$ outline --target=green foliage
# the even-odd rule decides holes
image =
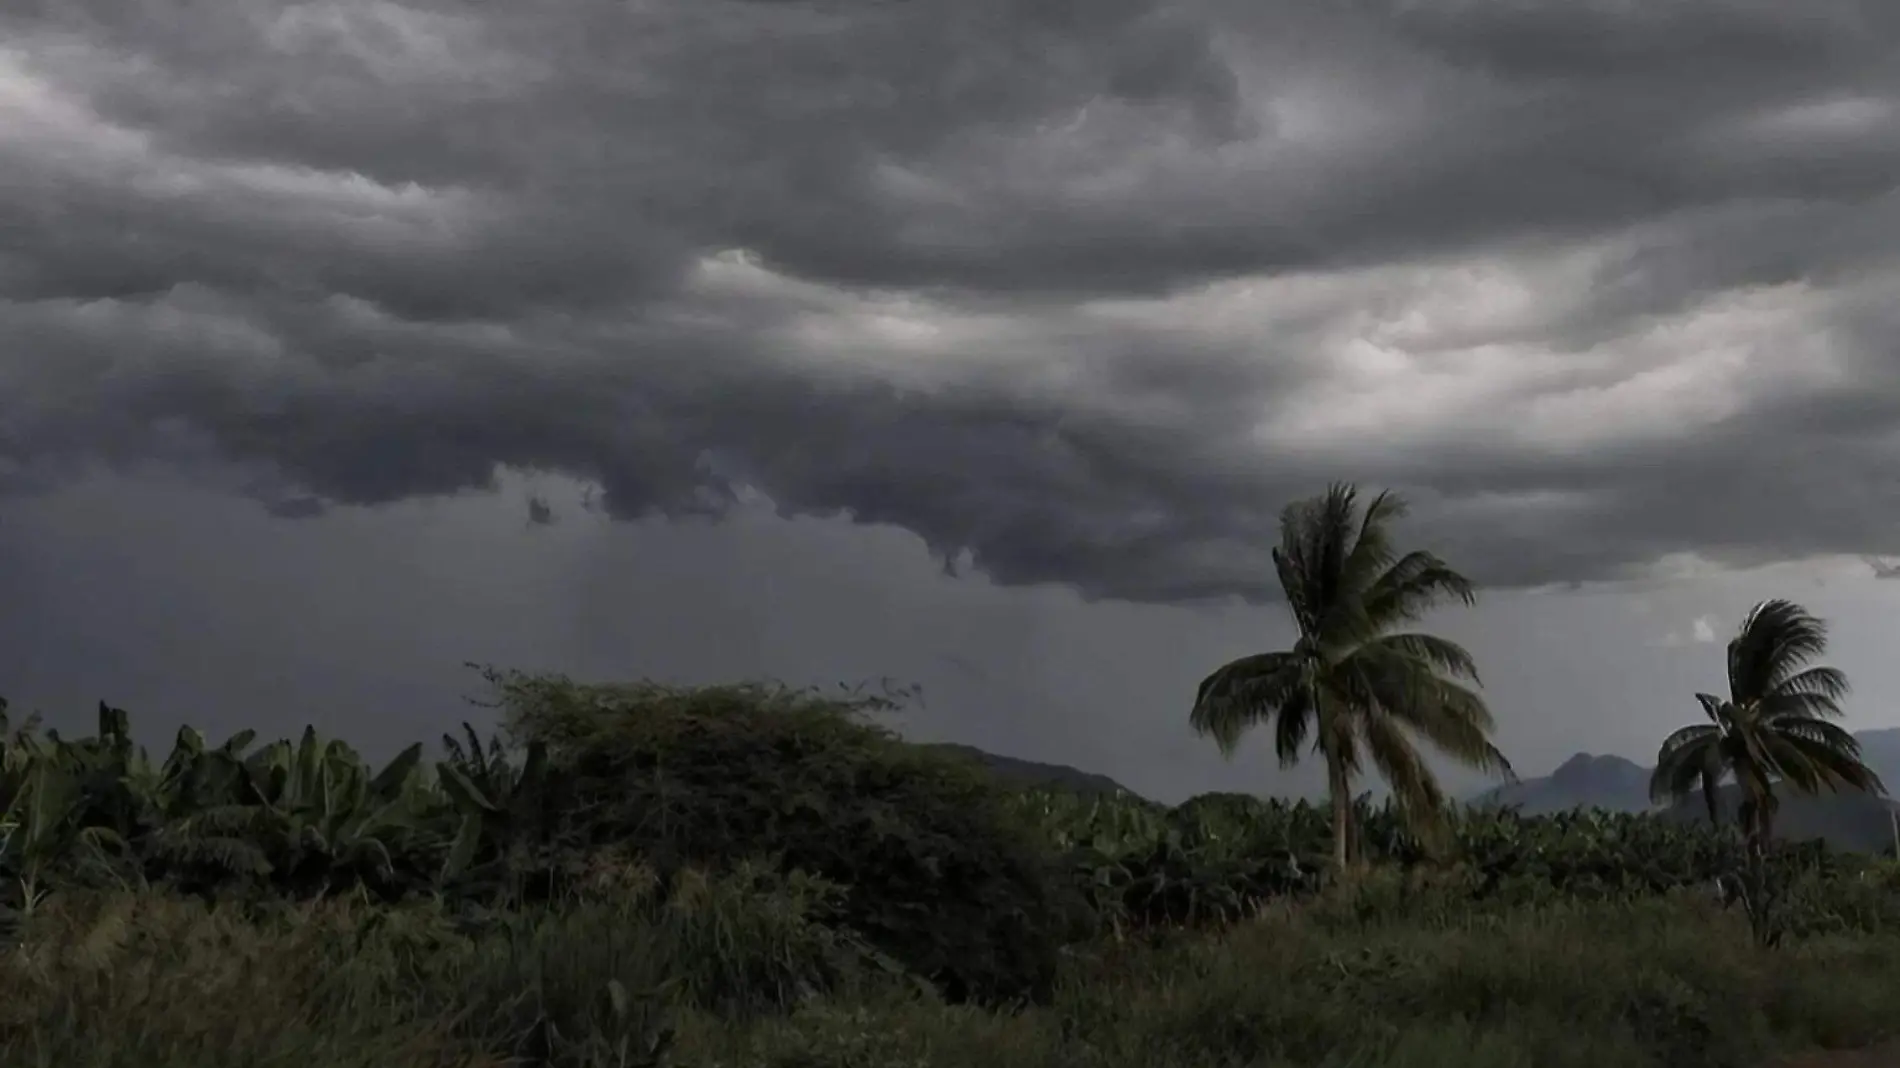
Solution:
[[[557,810],[570,814],[563,828],[590,848],[611,844],[631,850],[663,875],[689,865],[724,870],[740,860],[770,853],[783,871],[804,870],[851,889],[842,905],[843,921],[888,955],[956,997],[998,1000],[1047,996],[1074,914],[1035,832],[1008,807],[1009,792],[965,759],[906,744],[860,715],[889,701],[849,694],[837,697],[759,685],[684,690],[653,685],[583,686],[558,678],[492,673],[508,735],[520,744],[545,746]]]
[[[1769,840],[1783,790],[1812,794],[1824,789],[1885,794],[1884,783],[1861,761],[1859,741],[1834,721],[1844,714],[1839,702],[1850,689],[1845,675],[1836,668],[1807,665],[1826,650],[1827,625],[1791,601],[1771,600],[1756,604],[1727,648],[1728,697],[1698,693],[1696,697],[1709,722],[1680,728],[1663,741],[1651,782],[1652,798],[1679,802],[1700,791],[1711,823],[1719,821],[1718,784],[1724,776],[1733,776],[1741,796],[1738,817],[1752,844],[1759,849]]]
[[[670,884],[631,878],[619,899],[562,908],[517,910],[471,925],[430,904],[370,907],[344,900],[300,905],[266,916],[158,895],[75,893],[50,904],[27,923],[23,947],[0,958],[0,1064],[167,1066],[284,1064],[295,1058],[321,1065],[497,1065],[512,1057],[553,1068],[659,1065],[672,1039],[674,1017],[681,1012],[716,1012],[733,1021],[784,1012],[823,996],[859,996],[892,982],[872,950],[827,923],[841,891],[809,876],[782,877],[757,865],[741,865],[730,877],[685,870]],[[110,1061],[95,1059],[110,1035]]]
[[[1155,926],[1193,926],[1236,921],[1271,898],[1313,890],[1329,824],[1322,814],[1304,805],[1290,806],[1238,795],[1208,795],[1171,810],[1134,797],[1085,798],[1060,792],[1027,792],[1014,799],[1019,810],[1042,827],[1071,881],[1103,924],[1118,932]]]
[[[437,763],[413,746],[379,768],[317,731],[256,747],[249,731],[215,747],[187,728],[160,762],[132,743],[125,713],[102,705],[97,735],[76,739],[0,724],[0,890],[21,947],[0,954],[0,1062],[32,1064],[310,1064],[629,1065],[1344,1063],[1432,1063],[1468,1045],[1481,1063],[1593,1063],[1563,1054],[1566,998],[1606,1029],[1591,1048],[1604,1063],[1733,1064],[1783,1033],[1818,1041],[1865,1041],[1900,1010],[1870,981],[1847,1006],[1828,1002],[1752,955],[1751,923],[1792,970],[1837,966],[1887,978],[1890,964],[1858,948],[1900,930],[1900,868],[1812,845],[1765,851],[1755,872],[1734,829],[1598,811],[1525,818],[1509,811],[1448,810],[1431,836],[1393,805],[1350,804],[1364,870],[1329,873],[1332,815],[1325,807],[1214,793],[1171,808],[1135,798],[1005,789],[964,756],[905,744],[863,718],[891,699],[749,687],[579,686],[564,679],[493,673],[506,733],[446,739]],[[1556,970],[1522,967],[1495,944],[1548,955],[1598,924],[1623,947]],[[1722,998],[1767,997],[1768,1023],[1737,1025]],[[1692,941],[1749,979],[1684,969]],[[78,1036],[99,1026],[124,1034],[109,1057]],[[1638,936],[1674,946],[1649,967],[1635,964]],[[1025,999],[1042,1006],[1019,1015],[984,1013],[975,1004]],[[1665,916],[1694,933],[1657,935]],[[1595,972],[1626,985],[1613,997]]]
[[[459,906],[526,906],[584,896],[604,857],[630,854],[667,884],[690,866],[731,873],[763,856],[785,877],[817,876],[844,888],[829,921],[840,931],[864,936],[897,964],[957,995],[995,1000],[1048,994],[1060,946],[1077,930],[1078,912],[1034,832],[1005,807],[1007,792],[962,758],[906,745],[858,716],[884,700],[749,687],[675,691],[651,687],[580,687],[560,679],[494,674],[519,762],[501,741],[445,739],[446,759],[427,768],[416,745],[377,770],[342,741],[305,733],[253,749],[248,733],[213,749],[187,728],[160,764],[131,742],[124,712],[101,705],[98,736],[68,741],[30,725],[8,735],[0,753],[0,798],[6,827],[0,869],[15,922],[53,885],[165,886],[213,900],[301,900],[356,895],[388,903],[439,894]]]
[[[84,884],[106,880],[121,886],[159,882],[207,896],[246,891],[302,898],[355,889],[391,900],[427,884],[412,862],[434,846],[427,821],[447,803],[420,774],[421,746],[411,746],[378,772],[341,740],[325,740],[308,728],[297,742],[279,741],[247,753],[253,734],[247,731],[212,749],[190,728],[181,729],[170,754],[158,764],[131,740],[126,713],[101,703],[97,736],[67,741],[30,723],[11,733],[0,716],[0,820],[8,830],[0,868],[18,886],[13,908],[30,908],[42,880],[53,871]]]
[[[213,748],[187,727],[161,763],[131,743],[126,714],[101,704],[99,734],[76,740],[0,725],[0,897],[14,923],[56,886],[166,886],[212,899],[292,900],[355,895],[388,902],[436,895],[461,910],[610,897],[600,877],[617,866],[669,883],[689,866],[727,873],[764,856],[779,874],[811,873],[843,889],[830,923],[960,997],[1047,996],[1060,947],[1093,933],[1226,924],[1317,888],[1333,821],[1323,808],[1235,795],[1204,795],[1172,809],[1131,797],[1002,790],[969,760],[901,742],[862,717],[893,700],[740,686],[681,691],[651,686],[585,687],[557,678],[492,673],[509,739],[444,738],[446,758],[430,767],[414,745],[379,770],[316,731],[253,749],[249,731]],[[1530,819],[1494,810],[1452,814],[1430,842],[1398,810],[1359,799],[1351,806],[1363,856],[1375,864],[1425,867],[1473,900],[1624,899],[1728,883],[1763,929],[1795,933],[1836,929],[1874,914],[1858,899],[1837,918],[1817,910],[1814,880],[1832,886],[1845,862],[1817,847],[1775,850],[1758,886],[1744,886],[1737,844],[1720,831],[1643,816],[1585,812]]]
[[[1364,851],[1380,870],[1356,881],[1356,916],[1388,915],[1411,890],[1377,899],[1374,888],[1398,886],[1378,873],[1415,872],[1411,883],[1458,894],[1463,909],[1487,903],[1510,906],[1569,900],[1628,901],[1690,891],[1719,901],[1725,893],[1764,931],[1799,932],[1838,928],[1841,923],[1874,923],[1874,911],[1860,898],[1847,912],[1857,919],[1828,919],[1817,902],[1834,888],[1863,885],[1857,873],[1865,863],[1813,843],[1781,846],[1764,855],[1757,884],[1748,882],[1747,855],[1732,833],[1638,814],[1582,810],[1529,818],[1508,811],[1478,810],[1451,813],[1433,842],[1420,839],[1406,815],[1390,804],[1375,806],[1363,797],[1353,803]],[[1149,927],[1224,925],[1283,899],[1309,896],[1319,889],[1330,828],[1329,813],[1317,806],[1237,795],[1203,795],[1171,810],[1133,797],[1086,799],[1061,793],[1029,793],[1016,803],[1042,825],[1074,884],[1114,933]]]
[[[1007,1014],[954,1004],[891,984],[816,919],[831,890],[754,872],[646,887],[620,904],[521,910],[472,927],[435,905],[373,906],[342,900],[298,905],[270,918],[155,894],[71,892],[33,917],[23,949],[0,956],[0,1064],[129,1068],[417,1066],[421,1068],[774,1068],[930,1066],[937,1068],[1142,1068],[1201,1065],[1331,1068],[1356,1065],[1594,1068],[1754,1068],[1781,1051],[1863,1045],[1891,1034],[1900,992],[1900,943],[1893,934],[1815,937],[1798,952],[1764,953],[1749,943],[1740,917],[1691,896],[1465,907],[1455,888],[1407,885],[1392,912],[1354,920],[1355,898],[1391,888],[1346,886],[1226,929],[1152,942],[1099,945],[1069,958],[1050,1005]]]
[[[1230,755],[1250,728],[1269,727],[1282,765],[1298,762],[1309,739],[1325,763],[1333,820],[1333,861],[1341,869],[1355,857],[1352,786],[1364,766],[1375,767],[1416,829],[1433,832],[1447,801],[1418,748],[1420,740],[1466,766],[1511,775],[1510,763],[1490,740],[1495,721],[1477,690],[1479,675],[1470,654],[1453,641],[1411,629],[1436,603],[1454,600],[1475,604],[1475,585],[1429,551],[1398,552],[1391,528],[1408,510],[1400,496],[1381,492],[1361,509],[1356,488],[1340,482],[1319,496],[1290,504],[1281,512],[1281,538],[1271,555],[1279,585],[1298,631],[1292,649],[1245,656],[1223,665],[1200,682],[1189,718],[1190,726]]]

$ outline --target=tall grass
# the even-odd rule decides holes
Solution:
[[[0,904],[17,905],[22,925],[0,924],[0,1068],[503,1068],[899,1068],[1337,1068],[1382,1066],[1750,1066],[1779,1050],[1858,1046],[1900,1030],[1900,866],[1797,848],[1776,854],[1777,950],[1758,948],[1740,911],[1724,911],[1706,890],[1727,868],[1726,838],[1634,817],[1470,817],[1442,856],[1415,848],[1391,813],[1364,813],[1375,868],[1325,886],[1303,859],[1328,833],[1321,812],[1216,795],[1168,811],[1122,798],[1084,802],[1008,793],[970,761],[912,748],[858,716],[859,705],[769,688],[582,687],[559,679],[497,676],[507,728],[527,739],[519,768],[479,740],[423,777],[416,748],[379,771],[314,734],[244,756],[245,738],[212,751],[186,733],[162,766],[130,747],[123,713],[102,706],[100,738],[75,742],[16,737],[0,747],[0,793],[16,826],[0,853]],[[221,852],[269,862],[219,868]],[[29,879],[49,898],[12,892]]]
[[[69,895],[34,915],[21,945],[0,957],[0,1064],[51,1068],[288,1065],[309,1068],[527,1063],[577,1066],[659,1064],[678,1010],[695,1010],[737,1022],[789,1010],[823,993],[861,997],[867,984],[888,981],[876,954],[820,920],[838,890],[818,880],[744,866],[724,877],[684,871],[669,887],[630,885],[620,898],[522,912],[455,916],[433,907],[386,908],[337,901],[259,911],[149,894]]]
[[[1311,902],[1277,907],[1219,933],[1172,933],[1070,953],[1052,1003],[1010,1013],[947,1003],[887,973],[874,956],[813,920],[832,888],[750,875],[678,879],[671,887],[517,917],[455,917],[433,908],[390,910],[335,902],[259,916],[146,894],[72,895],[33,918],[23,945],[0,958],[0,1064],[52,1068],[136,1068],[551,1065],[570,1066],[1069,1068],[1452,1066],[1463,1068],[1690,1068],[1755,1065],[1779,1050],[1865,1045],[1900,1026],[1900,937],[1863,933],[1816,936],[1773,952],[1754,948],[1740,918],[1690,894],[1626,902],[1563,902],[1478,908],[1425,892],[1368,915],[1365,888],[1348,888]]]

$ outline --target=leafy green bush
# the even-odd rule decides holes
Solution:
[[[1050,996],[1061,945],[1079,932],[1079,907],[1055,872],[1039,835],[1006,805],[1007,791],[966,759],[905,744],[861,715],[882,701],[761,686],[678,689],[655,685],[583,686],[558,677],[492,673],[507,734],[517,743],[544,747],[555,810],[569,815],[564,833],[589,847],[630,849],[664,877],[687,865],[723,870],[744,859],[770,854],[783,871],[807,871],[845,887],[842,919],[878,948],[955,999],[991,1001]]]
[[[254,898],[304,898],[355,892],[392,901],[425,889],[447,843],[442,820],[454,814],[422,764],[420,744],[405,749],[380,770],[371,767],[346,743],[307,728],[296,742],[280,740],[246,753],[256,733],[246,730],[214,748],[189,727],[179,729],[170,754],[159,762],[132,741],[126,711],[100,703],[98,734],[72,741],[40,729],[36,716],[14,729],[0,700],[0,909],[12,920],[52,886],[119,886],[160,884],[208,898],[248,894]]]
[[[1321,867],[1292,822],[1278,819],[1275,804],[1239,795],[1207,795],[1170,809],[1130,796],[1088,797],[1057,791],[1032,791],[1020,794],[1012,801],[1018,811],[1040,826],[1074,886],[1106,928],[1117,931],[1230,923],[1278,897],[1307,892],[1317,887]]]
[[[1022,794],[1013,803],[1041,828],[1076,885],[1106,921],[1118,929],[1227,923],[1280,898],[1308,896],[1321,885],[1330,831],[1329,813],[1313,805],[1232,794],[1205,794],[1171,808],[1129,796],[1087,798],[1050,790]],[[1642,814],[1578,811],[1539,816],[1487,810],[1453,812],[1438,842],[1420,842],[1395,808],[1356,801],[1365,855],[1382,871],[1427,873],[1440,888],[1456,886],[1462,903],[1535,904],[1561,899],[1619,901],[1692,890],[1708,893],[1740,869],[1739,839],[1731,832]],[[1859,886],[1857,860],[1813,842],[1777,845],[1770,858],[1770,882],[1793,889],[1785,907],[1792,930],[1826,931],[1845,923],[1874,924],[1887,898]],[[1374,915],[1395,902],[1375,904],[1367,897],[1356,909]]]

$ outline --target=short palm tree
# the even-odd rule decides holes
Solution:
[[[1778,784],[1809,795],[1823,788],[1886,792],[1878,776],[1861,761],[1858,739],[1832,721],[1842,716],[1840,701],[1850,690],[1845,674],[1833,667],[1807,666],[1826,650],[1826,624],[1798,605],[1781,599],[1756,604],[1727,648],[1728,698],[1696,694],[1709,722],[1682,727],[1663,741],[1649,787],[1653,801],[1677,803],[1700,791],[1712,823],[1720,822],[1719,783],[1732,774],[1739,788],[1738,821],[1753,851],[1766,849],[1778,804]]]
[[[1420,738],[1463,763],[1511,776],[1510,764],[1489,739],[1494,720],[1475,688],[1480,682],[1470,654],[1455,642],[1424,633],[1397,630],[1448,597],[1473,604],[1475,586],[1432,553],[1414,551],[1401,556],[1393,550],[1390,527],[1407,509],[1401,497],[1382,492],[1360,513],[1355,487],[1336,483],[1324,495],[1294,503],[1281,514],[1281,542],[1271,558],[1300,637],[1291,650],[1247,655],[1221,667],[1201,682],[1190,717],[1191,726],[1231,756],[1248,728],[1270,722],[1281,766],[1296,764],[1309,735],[1325,761],[1332,812],[1334,863],[1342,869],[1353,860],[1353,781],[1368,756],[1415,827],[1437,826],[1445,806],[1443,793],[1414,741]]]

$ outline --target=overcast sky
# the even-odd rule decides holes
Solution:
[[[1405,531],[1490,587],[1479,607],[1433,620],[1477,653],[1509,755],[1539,773],[1580,749],[1643,757],[1721,681],[1721,646],[1753,600],[1786,595],[1834,622],[1833,661],[1857,681],[1853,726],[1900,725],[1900,582],[1878,582],[1858,554],[1900,553],[1900,13],[1892,0],[1306,0],[527,0],[424,3],[68,0],[0,12],[0,692],[74,729],[107,697],[156,741],[181,722],[291,734],[308,720],[381,753],[461,719],[470,659],[604,678],[848,680],[884,675],[925,687],[905,731],[1098,770],[1170,800],[1204,789],[1310,790],[1316,770],[1275,771],[1262,744],[1229,764],[1184,727],[1194,683],[1225,659],[1290,641],[1267,561],[1280,507],[1339,478],[1404,491],[1416,506]]]

